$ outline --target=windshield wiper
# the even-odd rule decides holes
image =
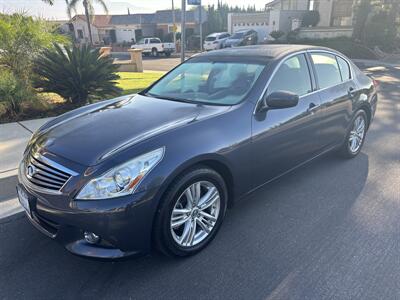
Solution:
[[[160,99],[173,101],[180,102],[188,103],[193,104],[198,104],[197,102],[184,99],[180,98],[171,97],[167,96],[163,96],[154,94],[148,92],[143,94],[144,96],[148,96]]]

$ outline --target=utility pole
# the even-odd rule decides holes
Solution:
[[[184,62],[185,60],[185,54],[186,34],[185,30],[186,24],[186,0],[182,0],[182,8],[181,27],[181,62]]]
[[[200,29],[199,27],[200,41],[200,52],[204,51],[203,50],[203,41],[202,24],[202,9],[201,0],[200,0],[199,11],[199,21],[200,25],[199,23]]]
[[[172,11],[173,27],[173,40],[175,47],[176,45],[176,20],[175,15],[174,0],[172,0]]]

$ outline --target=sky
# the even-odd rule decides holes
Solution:
[[[48,19],[67,19],[65,0],[55,0],[55,4],[52,6],[46,4],[40,0],[0,0],[0,12],[7,13],[20,12],[22,11],[30,15],[42,17]],[[171,9],[171,0],[104,0],[108,6],[109,14],[126,14],[129,7],[130,13],[150,13],[160,9]],[[254,5],[258,8],[263,8],[267,2],[272,0],[252,0],[248,1],[238,0],[222,0],[223,2],[228,3],[233,6],[237,5],[241,6]],[[219,0],[202,0],[202,5],[217,4]],[[101,7],[95,4],[95,9],[96,13],[100,14],[104,13]],[[182,0],[175,0],[175,6],[179,8]],[[82,13],[82,5],[78,5],[78,13]]]

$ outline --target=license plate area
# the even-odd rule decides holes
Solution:
[[[31,214],[31,202],[30,198],[31,198],[28,194],[22,187],[18,186],[17,187],[17,192],[19,201],[21,205],[30,216]]]

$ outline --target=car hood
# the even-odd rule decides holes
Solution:
[[[86,166],[94,165],[124,149],[131,147],[138,143],[155,136],[174,129],[226,111],[230,107],[204,105],[165,100],[139,95],[134,95],[109,101],[72,112],[55,119],[44,126],[35,135],[32,142],[36,149],[46,150],[46,151]]]

